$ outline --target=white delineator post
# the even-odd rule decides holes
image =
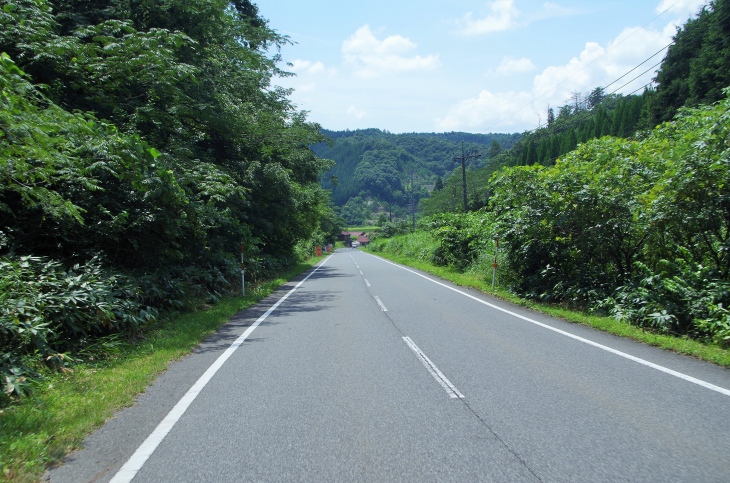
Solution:
[[[492,290],[494,290],[495,284],[496,275],[497,263],[497,254],[499,242],[499,238],[495,238],[495,249],[494,256],[493,269],[492,286]]]
[[[241,267],[242,287],[242,295],[245,296],[245,273],[243,249],[243,243],[241,243],[240,246]]]

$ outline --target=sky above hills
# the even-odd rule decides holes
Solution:
[[[533,1],[529,0],[440,0],[369,0],[361,3],[338,0],[265,0],[257,2],[260,13],[274,30],[292,41],[281,50],[284,69],[297,75],[274,80],[277,85],[295,89],[290,97],[299,109],[309,112],[308,119],[332,130],[377,128],[395,132],[520,132],[544,125],[549,105],[558,112],[560,106],[574,102],[576,94],[584,95],[597,87],[605,87],[607,93],[629,94],[650,83],[678,26],[697,13],[706,0],[609,0],[597,2],[578,0]]]

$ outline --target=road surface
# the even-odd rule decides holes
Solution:
[[[52,482],[114,481],[154,482],[255,481],[500,481],[555,481],[730,482],[730,370],[524,310],[357,250],[340,249],[312,271],[291,282],[256,307],[241,313],[192,355],[172,365],[142,397],[86,440],[85,447],[47,475]]]

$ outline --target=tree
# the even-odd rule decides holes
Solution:
[[[703,103],[714,103],[723,97],[722,90],[730,84],[730,0],[716,0],[701,9],[697,17],[688,20],[676,33],[659,70],[655,78],[657,85],[655,94],[651,96],[650,118],[653,125],[672,119],[681,106],[693,107]]]
[[[605,97],[605,93],[603,87],[597,87],[588,95],[587,100],[587,104],[589,109],[593,109],[600,105],[603,101]]]
[[[434,191],[439,191],[443,189],[444,188],[443,179],[439,176],[437,176],[435,182],[434,187]]]
[[[226,257],[242,241],[256,253],[285,260],[293,256],[292,244],[309,238],[319,225],[318,217],[328,202],[318,184],[322,174],[332,164],[315,156],[308,146],[323,141],[317,124],[312,124],[288,101],[288,92],[271,84],[274,75],[287,75],[278,68],[277,50],[289,41],[270,29],[252,2],[219,0],[146,2],[131,8],[128,2],[117,0],[90,2],[58,0],[51,3],[20,0],[4,7],[0,16],[0,49],[10,53],[27,73],[29,84],[45,84],[46,104],[57,106],[56,115],[80,111],[88,126],[75,136],[61,134],[83,173],[75,178],[95,183],[78,188],[73,182],[53,184],[52,188],[80,214],[84,224],[71,230],[71,224],[31,231],[32,224],[16,218],[4,249],[68,259],[86,259],[100,253],[121,269],[164,273],[192,266],[201,267],[200,274],[233,274]],[[53,217],[40,217],[44,224],[52,223]],[[220,282],[225,276],[204,275]]]
[[[548,127],[552,126],[555,121],[555,115],[554,111],[552,107],[548,106],[547,113],[547,123]]]
[[[491,160],[492,159],[496,158],[498,155],[502,153],[502,147],[500,143],[496,140],[493,140],[489,147],[488,156]]]

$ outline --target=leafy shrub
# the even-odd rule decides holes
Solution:
[[[461,271],[465,270],[479,258],[480,254],[493,245],[493,233],[492,226],[486,213],[480,210],[480,212],[460,214],[448,213],[433,216],[425,223],[431,230],[434,237],[438,240],[439,244],[433,255],[432,262],[437,265],[450,266]]]
[[[83,265],[77,264],[67,271],[60,262],[37,257],[24,256],[16,259],[0,259],[0,370],[4,393],[22,396],[25,390],[23,383],[35,374],[28,365],[29,357],[38,358],[48,365],[57,367],[65,365],[71,359],[65,353],[79,349],[95,338],[115,333],[131,334],[155,318],[156,310],[140,305],[141,293],[125,276],[105,271],[97,258]]]
[[[381,225],[380,229],[371,236],[371,240],[379,237],[386,238],[390,238],[399,235],[403,235],[407,234],[411,232],[411,224],[406,220],[402,220],[395,222],[386,222]]]
[[[434,252],[438,246],[437,241],[430,233],[423,231],[417,231],[413,233],[405,235],[398,235],[391,238],[380,238],[373,241],[368,245],[368,249],[374,252],[384,252],[396,254],[423,261],[431,261]]]
[[[613,296],[598,304],[597,308],[608,311],[615,318],[638,326],[650,328],[662,332],[678,334],[689,334],[697,338],[727,344],[726,336],[730,335],[726,308],[730,302],[730,283],[716,279],[713,270],[681,260],[671,262],[665,261],[659,266],[663,269],[658,273],[653,272],[645,265],[637,262],[637,272],[644,274],[637,282],[618,288]]]

